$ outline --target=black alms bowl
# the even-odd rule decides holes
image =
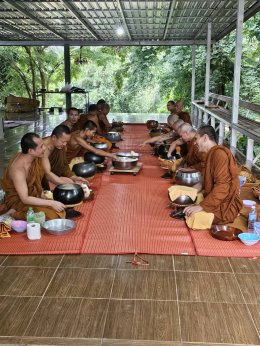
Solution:
[[[120,141],[121,139],[121,134],[118,132],[114,132],[110,131],[112,132],[108,132],[106,138],[110,141],[114,142],[116,141]]]
[[[105,158],[105,157],[97,155],[91,152],[86,152],[84,156],[84,161],[88,163],[91,163],[92,162],[96,164],[100,164],[104,162]]]
[[[84,197],[84,192],[82,188],[79,184],[69,183],[64,183],[66,184],[61,184],[56,186],[53,192],[53,199],[62,203],[66,205],[70,205],[77,204],[83,201]]]
[[[84,177],[90,177],[94,176],[97,171],[97,168],[94,162],[89,163],[85,162],[80,162],[82,163],[78,163],[73,166],[72,170],[77,176]]]

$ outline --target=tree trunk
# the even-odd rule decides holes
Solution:
[[[26,77],[22,71],[21,71],[19,67],[15,65],[11,65],[11,69],[12,68],[17,72],[24,84],[29,98],[32,98],[30,86],[28,81]]]
[[[32,78],[32,91],[33,99],[36,100],[36,96],[35,94],[36,90],[35,81],[35,66],[34,68],[35,63],[31,53],[31,48],[27,46],[22,47],[24,48],[29,57],[29,62]]]

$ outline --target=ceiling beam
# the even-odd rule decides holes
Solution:
[[[37,40],[39,39],[35,36],[27,33],[20,29],[18,29],[14,27],[13,26],[6,23],[1,23],[0,21],[0,27],[6,28],[7,29],[14,33],[16,33],[31,40]]]
[[[97,40],[101,40],[100,36],[97,34],[95,32],[87,21],[80,16],[80,14],[71,2],[69,2],[66,0],[60,0],[67,9],[79,20],[93,37]]]
[[[125,29],[127,33],[129,40],[132,40],[131,35],[128,28],[125,17],[123,11],[122,6],[120,0],[117,0],[118,9],[119,9],[121,16],[124,26]]]
[[[25,10],[23,6],[18,4],[17,1],[11,0],[3,0],[11,6],[18,10],[18,11],[22,13],[27,17],[28,17],[48,30],[53,33],[60,38],[65,39],[66,39],[66,37],[62,35],[55,30],[53,29],[42,20],[38,18],[33,15],[27,10]]]
[[[165,40],[167,33],[170,23],[170,19],[171,20],[174,9],[175,8],[176,0],[172,0],[171,2],[170,9],[168,14],[166,23],[163,36],[163,40]]]
[[[202,45],[206,45],[208,41],[204,40],[172,40],[158,41],[154,40],[140,41],[116,40],[112,41],[97,41],[75,40],[52,40],[38,41],[0,41],[0,46],[25,46],[23,45],[32,46],[63,46],[67,44],[71,46],[183,46]]]

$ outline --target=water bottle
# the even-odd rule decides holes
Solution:
[[[34,212],[32,207],[29,207],[27,212],[27,216],[26,217],[27,223],[33,223],[35,221]]]
[[[256,207],[254,206],[252,206],[248,216],[248,230],[253,231],[254,231],[254,225],[257,219],[257,214]]]

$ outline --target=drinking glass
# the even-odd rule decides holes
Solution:
[[[246,182],[246,177],[244,176],[239,176],[239,181],[240,185],[239,194],[241,193],[241,189],[244,185]]]

